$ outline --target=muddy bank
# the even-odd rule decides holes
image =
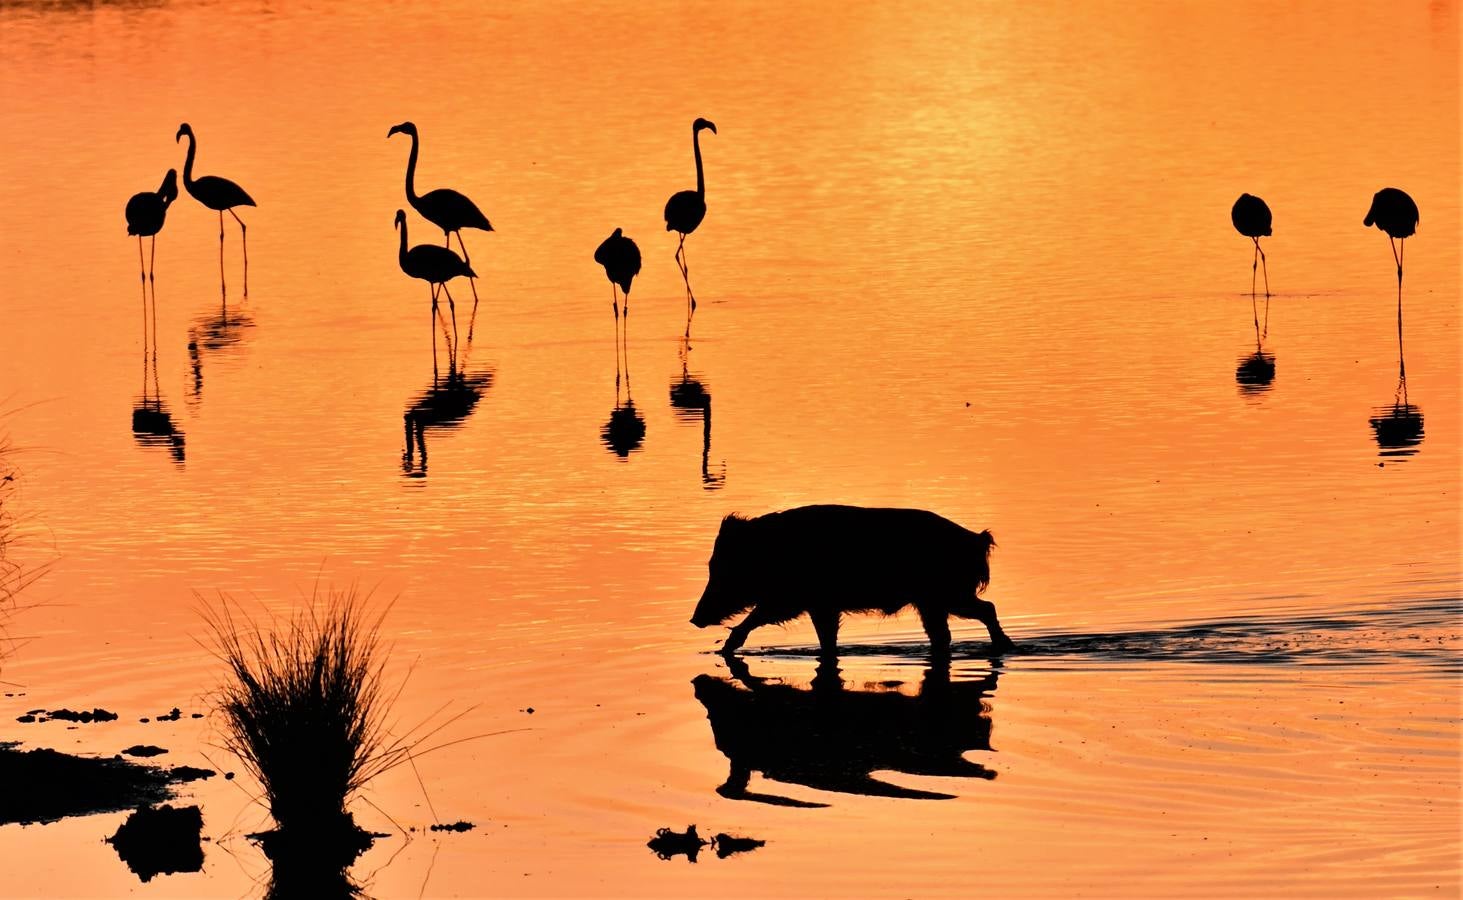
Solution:
[[[184,767],[174,770],[134,763],[120,758],[102,758],[75,756],[48,749],[19,750],[15,743],[0,743],[0,825],[45,823],[72,816],[127,810],[159,803],[172,798],[172,785],[203,777],[203,770]]]

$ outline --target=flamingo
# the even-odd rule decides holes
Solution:
[[[1397,269],[1398,288],[1397,317],[1399,348],[1399,368],[1402,378],[1405,383],[1405,365],[1402,361],[1402,295],[1403,261],[1406,238],[1415,234],[1420,218],[1419,210],[1414,200],[1402,190],[1388,187],[1378,191],[1364,220],[1364,227],[1375,225],[1386,233],[1391,241]]]
[[[696,301],[690,287],[684,245],[685,237],[694,232],[706,214],[704,178],[701,154],[699,147],[699,134],[702,129],[709,129],[714,134],[718,133],[715,124],[703,118],[697,118],[693,123],[693,148],[696,167],[697,185],[695,190],[680,191],[670,197],[664,211],[667,231],[679,232],[679,242],[675,257],[686,285],[688,302],[687,334],[689,334],[690,319],[696,309]]]
[[[594,260],[603,266],[607,277],[612,283],[612,300],[617,320],[619,315],[618,297],[614,294],[614,288],[617,284],[625,296],[625,314],[628,318],[628,296],[634,277],[641,271],[641,253],[633,240],[623,235],[622,229],[616,228],[613,233],[600,244],[594,254]]]
[[[397,209],[395,217],[395,225],[400,233],[399,264],[403,272],[411,277],[427,281],[432,287],[432,316],[434,324],[439,311],[436,287],[440,285],[447,296],[452,314],[453,328],[453,350],[455,354],[457,338],[457,325],[455,317],[455,304],[447,287],[447,281],[460,276],[472,278],[476,276],[469,264],[448,248],[431,245],[419,245],[408,249],[408,236],[405,210]]]
[[[243,245],[244,273],[244,294],[247,298],[247,229],[243,222],[234,211],[235,207],[243,206],[256,207],[255,201],[236,183],[218,176],[203,176],[195,180],[192,175],[196,149],[196,136],[188,123],[182,123],[175,136],[175,142],[181,140],[185,134],[190,139],[183,172],[184,185],[189,194],[206,207],[218,211],[220,228],[220,264],[221,288],[224,281],[223,256],[224,229],[223,212],[227,210],[240,226]]]
[[[412,143],[405,178],[406,193],[409,204],[424,218],[443,230],[446,244],[450,248],[451,235],[456,232],[464,263],[470,264],[470,257],[461,237],[461,228],[475,228],[490,232],[494,230],[488,219],[469,198],[455,190],[443,188],[430,191],[424,195],[417,195],[414,186],[414,177],[419,151],[419,137],[417,127],[413,122],[407,121],[391,127],[388,132],[388,139],[399,132],[410,135]],[[476,310],[477,297],[474,282],[472,286]]]
[[[177,176],[176,170],[169,168],[157,192],[141,192],[133,195],[126,204],[125,215],[128,227],[127,233],[138,237],[140,267],[142,264],[142,237],[152,237],[152,258],[155,265],[155,237],[164,225],[166,212],[170,204],[178,197]],[[140,276],[144,281],[148,280],[147,268],[143,266]]]
[[[1375,225],[1389,235],[1397,267],[1400,312],[1400,293],[1403,274],[1403,256],[1405,252],[1405,239],[1415,234],[1420,218],[1418,207],[1412,198],[1402,190],[1388,187],[1381,190],[1375,194],[1370,208],[1364,220],[1364,227]],[[1402,243],[1400,251],[1397,243],[1400,239]]]
[[[1233,205],[1231,213],[1232,223],[1239,233],[1253,240],[1255,251],[1255,256],[1252,262],[1252,298],[1255,293],[1255,268],[1265,262],[1265,257],[1258,238],[1271,235],[1272,216],[1269,207],[1261,198],[1243,192]],[[1266,298],[1270,297],[1267,266],[1265,272]]]

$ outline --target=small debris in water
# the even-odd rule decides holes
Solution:
[[[752,838],[741,837],[718,832],[712,839],[711,844],[714,848],[718,857],[723,859],[734,854],[752,851],[765,845],[766,841]]]
[[[153,745],[143,745],[139,744],[124,749],[122,753],[130,756],[143,757],[152,757],[164,754],[168,752],[166,749]]]
[[[195,781],[210,778],[217,774],[214,770],[184,765],[169,768],[168,775],[172,781],[182,783]]]
[[[683,854],[687,856],[689,862],[695,863],[702,847],[709,843],[699,837],[696,827],[693,823],[683,832],[676,832],[669,828],[659,828],[647,845],[661,860],[670,860],[673,856]]]
[[[26,723],[56,720],[83,723],[113,721],[119,718],[117,714],[101,708],[90,710],[76,711],[64,708],[49,711],[42,709],[28,710],[26,714],[17,718],[18,722]]]
[[[225,780],[233,780],[235,776],[234,772],[230,771],[225,773],[224,776]]]
[[[177,707],[173,707],[169,713],[163,714],[156,717],[157,721],[178,721],[181,717],[181,710]]]
[[[464,820],[460,820],[456,822],[441,824],[434,824],[430,826],[430,830],[434,832],[465,832],[471,830],[476,826],[472,823]]]

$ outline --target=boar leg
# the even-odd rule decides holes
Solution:
[[[840,612],[836,609],[811,612],[810,617],[819,640],[820,648],[820,657],[827,658],[835,658],[837,654],[837,637],[840,621]]]
[[[971,618],[981,621],[988,629],[993,649],[998,652],[1007,652],[1015,649],[1015,644],[1003,630],[998,620],[994,603],[974,597],[956,607],[952,607],[952,612],[965,618]]]
[[[946,612],[942,609],[938,610],[930,610],[920,609],[920,618],[929,639],[931,657],[939,659],[947,659],[950,653],[951,635],[948,624]]]
[[[741,648],[750,632],[754,629],[763,625],[775,623],[776,619],[764,611],[764,607],[758,606],[753,609],[742,622],[733,627],[719,652],[724,655],[728,655]]]

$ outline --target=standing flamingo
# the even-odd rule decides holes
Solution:
[[[185,188],[193,197],[206,207],[218,211],[220,230],[220,264],[221,286],[225,293],[223,258],[224,226],[222,215],[227,210],[240,226],[244,261],[244,296],[247,297],[247,271],[248,267],[246,226],[234,211],[234,207],[245,206],[256,207],[256,203],[238,184],[218,176],[202,176],[195,180],[192,175],[196,149],[196,138],[190,124],[182,123],[175,136],[175,143],[185,135],[189,140],[183,175]]]
[[[696,301],[690,286],[684,246],[685,237],[694,232],[704,218],[706,212],[704,179],[701,153],[699,147],[699,134],[702,129],[709,129],[714,134],[718,133],[715,124],[703,118],[697,118],[693,123],[693,147],[697,179],[696,189],[677,192],[667,202],[664,212],[667,231],[679,232],[679,242],[675,257],[686,285],[688,304],[687,334],[689,334],[690,320],[696,308]]]
[[[462,260],[470,266],[470,257],[460,234],[461,228],[475,228],[490,232],[494,230],[488,219],[469,198],[455,190],[443,188],[430,191],[424,195],[416,195],[414,177],[419,151],[419,134],[414,122],[406,121],[391,127],[388,132],[388,139],[396,133],[405,133],[411,136],[411,146],[405,179],[406,193],[409,204],[423,217],[443,230],[447,245],[450,249],[451,235],[456,232],[462,252]],[[474,297],[474,317],[476,312],[477,296],[474,282],[470,282]]]
[[[619,315],[618,297],[614,294],[614,286],[618,285],[625,295],[625,314],[628,318],[628,296],[634,277],[640,272],[642,263],[640,251],[633,240],[623,235],[622,229],[616,228],[613,233],[600,244],[594,254],[594,260],[603,266],[607,277],[612,283],[612,302],[617,320]]]
[[[1405,252],[1405,239],[1415,234],[1420,218],[1418,207],[1412,198],[1402,190],[1388,187],[1375,194],[1370,208],[1364,220],[1364,227],[1375,225],[1389,235],[1396,263],[1399,289],[1399,314],[1401,285],[1403,274],[1403,256]],[[1400,251],[1398,244],[1399,239],[1402,243]]]
[[[128,227],[127,233],[138,237],[140,268],[140,276],[144,281],[149,280],[148,266],[143,266],[142,237],[151,237],[152,264],[155,268],[155,237],[164,225],[166,212],[170,204],[178,197],[177,176],[176,170],[169,168],[157,192],[141,192],[132,196],[126,205],[125,214]]]
[[[408,237],[405,211],[398,209],[395,216],[395,225],[400,233],[399,264],[403,272],[412,277],[428,281],[431,287],[433,330],[435,335],[435,322],[439,312],[437,289],[438,284],[447,296],[452,314],[453,328],[453,340],[452,353],[456,353],[457,325],[455,317],[455,304],[447,287],[447,281],[459,276],[475,277],[475,273],[467,263],[449,248],[432,245],[418,245],[408,249]]]
[[[1252,298],[1255,293],[1255,281],[1256,267],[1265,263],[1265,257],[1258,238],[1271,235],[1272,216],[1269,207],[1261,198],[1243,192],[1233,205],[1231,213],[1232,222],[1237,231],[1253,240],[1256,255],[1252,261]],[[1268,270],[1265,266],[1265,286],[1267,299],[1271,296],[1268,284]]]

